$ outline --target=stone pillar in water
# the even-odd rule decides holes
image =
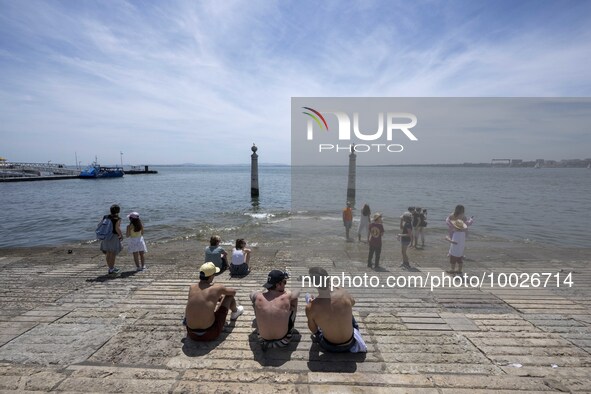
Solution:
[[[258,157],[257,153],[256,153],[258,149],[254,143],[251,149],[253,153],[251,156],[251,198],[259,197],[258,174]]]
[[[356,155],[354,149],[354,145],[351,146],[351,152],[349,156],[348,184],[347,191],[347,201],[351,202],[352,207],[356,206],[355,205],[355,198],[356,190],[355,186],[356,182]]]

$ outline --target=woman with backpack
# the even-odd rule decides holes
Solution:
[[[121,241],[123,237],[120,228],[121,217],[119,217],[120,207],[115,204],[110,207],[110,214],[103,217],[103,222],[105,218],[111,222],[112,228],[111,234],[107,235],[101,241],[100,249],[106,256],[106,260],[108,267],[108,275],[116,275],[121,271],[117,268],[115,268],[115,260],[117,255],[122,249]]]

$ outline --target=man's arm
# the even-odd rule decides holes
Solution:
[[[306,305],[306,310],[305,308],[307,319],[308,327],[311,332],[315,334],[318,330],[318,326],[317,325],[313,319],[312,304],[310,303]]]
[[[218,285],[222,288],[220,288],[221,292],[224,296],[235,296],[237,291],[235,289],[223,286],[224,285]]]
[[[287,291],[290,296],[290,300],[296,299],[296,301],[299,297],[300,293],[300,289],[297,289],[293,290]]]
[[[296,309],[298,304],[298,300],[300,292],[300,290],[298,289],[296,289],[292,291],[288,291],[290,303],[290,305],[292,309]]]
[[[254,304],[258,295],[259,293],[260,295],[260,291],[256,290],[252,291],[249,297],[252,303]]]

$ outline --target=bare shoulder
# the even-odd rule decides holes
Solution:
[[[343,288],[341,287],[337,287],[333,290],[332,295],[333,297],[338,296],[336,297],[350,296],[349,292]]]
[[[344,300],[354,302],[354,298],[352,296],[349,292],[342,288],[339,288],[333,292],[333,298],[339,299],[340,300]]]
[[[253,302],[257,301],[261,296],[262,298],[262,292],[259,290],[253,290],[250,294],[250,300]]]

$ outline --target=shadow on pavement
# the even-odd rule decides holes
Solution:
[[[280,348],[274,348],[263,350],[259,342],[256,328],[249,336],[249,344],[254,356],[254,360],[258,362],[262,366],[270,366],[277,367],[281,366],[291,359],[291,355],[297,348],[301,339],[301,335],[297,329],[293,329],[292,334],[292,338],[290,342],[286,347]]]
[[[138,273],[135,269],[131,271],[127,271],[121,272],[117,274],[108,274],[102,275],[92,279],[86,279],[86,282],[94,283],[95,282],[104,282],[117,279],[124,279],[135,275]]]
[[[205,342],[194,341],[187,337],[183,338],[181,341],[183,344],[182,350],[184,354],[188,357],[198,357],[206,355],[209,353],[222,343],[234,329],[234,325],[235,324],[231,323],[224,326],[224,330],[222,332],[219,337],[212,341],[203,341]]]
[[[352,373],[357,371],[357,363],[361,363],[365,361],[366,357],[366,353],[336,353],[324,352],[318,343],[312,343],[309,354],[308,368],[314,372],[331,372]]]

